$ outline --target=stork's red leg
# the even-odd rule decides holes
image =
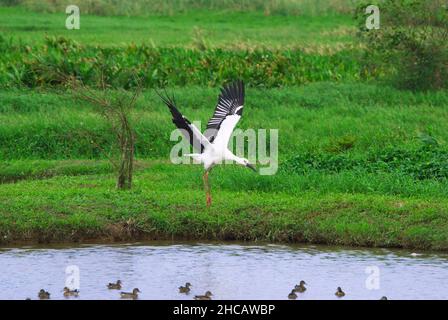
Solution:
[[[206,171],[203,176],[204,184],[204,188],[206,192],[206,203],[207,207],[210,207],[212,199],[211,198],[210,187],[208,177],[208,171]]]

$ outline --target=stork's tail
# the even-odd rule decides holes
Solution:
[[[195,159],[195,161],[200,163],[202,160],[202,155],[200,154],[195,153],[191,154],[184,154],[184,156],[185,156],[193,158],[194,161]]]

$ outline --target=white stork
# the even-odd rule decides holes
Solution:
[[[236,164],[244,166],[256,171],[255,167],[249,163],[248,159],[239,157],[233,154],[228,148],[228,143],[233,131],[242,115],[244,104],[244,83],[241,81],[236,81],[225,86],[221,90],[214,113],[207,125],[206,131],[202,134],[198,128],[194,125],[178,111],[174,97],[170,98],[165,91],[165,96],[158,94],[163,101],[169,108],[173,117],[172,121],[188,140],[193,147],[199,153],[185,154],[185,156],[189,156],[200,163],[204,165],[205,172],[203,176],[204,186],[206,193],[206,202],[207,206],[211,206],[211,200],[210,187],[208,179],[208,175],[210,171],[214,166],[222,163],[227,160],[234,161]]]

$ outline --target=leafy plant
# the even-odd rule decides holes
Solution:
[[[380,10],[380,28],[368,30],[365,25],[366,17],[365,8],[373,1],[364,2],[358,6],[357,15],[359,30],[359,36],[367,47],[365,63],[366,70],[379,69],[386,70],[387,75],[392,78],[395,84],[402,88],[417,90],[422,90],[448,88],[448,8],[445,0],[385,0],[377,2]]]
[[[331,146],[330,144],[326,149],[330,152],[333,153],[338,153],[347,151],[353,148],[356,142],[356,136],[347,135],[342,137],[331,142]]]
[[[384,150],[380,153],[369,153],[363,156],[359,155],[354,156],[349,154],[304,153],[293,158],[284,163],[282,170],[299,174],[306,174],[315,171],[320,171],[330,173],[336,173],[351,170],[370,173],[398,173],[404,176],[410,176],[417,180],[430,179],[448,179],[448,150],[444,148],[440,148],[426,145],[418,149],[412,150],[407,150],[399,148],[389,148]]]
[[[94,86],[102,76],[104,82],[112,87],[128,89],[136,86],[132,73],[142,80],[142,87],[152,87],[198,85],[217,86],[230,79],[241,78],[250,86],[273,87],[302,84],[319,81],[359,80],[360,67],[356,51],[341,51],[331,55],[322,55],[305,53],[299,50],[273,50],[263,49],[238,51],[218,49],[206,49],[206,44],[199,42],[200,50],[177,48],[156,48],[152,46],[131,44],[123,47],[111,47],[85,46],[73,40],[62,37],[47,37],[44,45],[30,46],[5,40],[1,42],[0,72],[0,86],[7,87],[24,86],[33,88],[61,86],[61,82],[43,67],[50,65],[59,73],[81,79],[85,85]],[[98,67],[101,63],[101,75]]]

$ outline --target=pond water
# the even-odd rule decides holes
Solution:
[[[448,299],[448,255],[444,253],[414,253],[410,251],[381,249],[364,249],[303,245],[271,245],[223,243],[193,243],[152,242],[148,243],[39,247],[0,248],[0,299],[35,299],[40,288],[50,291],[52,299],[63,299],[62,290],[66,283],[74,274],[66,273],[67,266],[76,266],[74,270],[79,270],[80,299],[119,299],[119,291],[106,289],[106,284],[121,279],[123,283],[123,290],[129,291],[136,287],[141,290],[140,299],[192,299],[195,294],[202,294],[209,289],[214,295],[214,299],[286,299],[293,286],[303,279],[307,282],[307,292],[298,295],[300,300],[319,299],[338,299],[334,294],[339,285],[347,295],[342,299],[379,299],[383,296],[393,299]],[[178,287],[188,281],[193,285],[191,293],[187,295],[178,293]]]

